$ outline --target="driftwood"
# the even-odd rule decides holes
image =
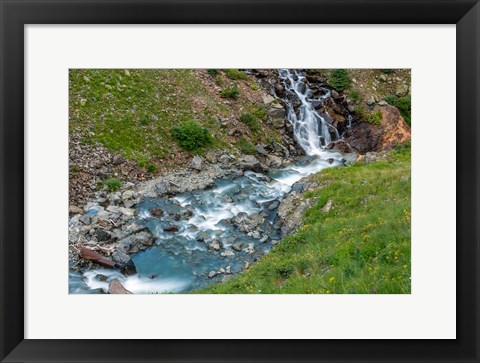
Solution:
[[[92,261],[101,265],[105,267],[112,268],[115,266],[115,262],[103,256],[98,253],[91,250],[85,247],[82,247],[80,253],[80,254],[84,259]]]

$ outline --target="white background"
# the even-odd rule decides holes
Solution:
[[[94,26],[26,26],[26,121],[26,224],[25,339],[81,338],[418,338],[455,338],[455,219],[456,209],[455,188],[455,30],[453,26]],[[395,68],[412,68],[412,156],[412,295],[143,295],[139,296],[105,295],[68,295],[67,251],[68,193],[68,68],[99,68]],[[102,328],[96,328],[94,320],[103,321]]]

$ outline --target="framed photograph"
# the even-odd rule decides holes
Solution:
[[[379,361],[478,362],[479,192],[478,164],[480,6],[477,1],[349,1],[227,1],[61,1],[2,1],[1,214],[1,311],[0,358],[2,362],[87,361],[269,361]]]

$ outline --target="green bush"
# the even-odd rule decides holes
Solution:
[[[375,125],[380,125],[382,117],[382,114],[380,110],[378,110],[375,112],[370,112],[361,107],[357,107],[354,112],[357,117],[361,120]]]
[[[252,131],[256,131],[260,128],[259,127],[256,117],[254,115],[247,113],[240,115],[240,121],[247,125]]]
[[[146,168],[147,172],[150,173],[154,173],[157,169],[157,167],[156,166],[152,164],[148,164]]]
[[[243,136],[237,144],[241,152],[244,154],[252,155],[256,153],[256,151],[255,146],[251,143],[244,137]]]
[[[327,82],[329,86],[340,92],[342,92],[350,87],[351,81],[348,71],[349,70],[343,69],[336,69],[332,71],[330,76]]]
[[[239,69],[225,69],[224,72],[227,77],[234,80],[243,80],[247,79],[247,75],[243,72],[238,70]]]
[[[188,121],[184,122],[179,126],[175,127],[172,131],[172,136],[183,149],[190,151],[194,151],[209,145],[214,141],[208,130],[193,120]]]
[[[215,69],[208,69],[207,72],[213,77],[217,75],[218,71]]]
[[[101,186],[107,186],[109,192],[114,192],[120,188],[121,188],[123,184],[122,183],[119,179],[115,178],[106,178],[108,179],[104,179],[101,183]]]
[[[351,100],[355,102],[357,102],[361,100],[363,96],[361,92],[357,89],[352,89],[349,93],[348,95]]]
[[[409,96],[400,97],[394,96],[385,96],[385,101],[389,103],[389,104],[398,108],[402,116],[408,125],[411,126],[411,97]]]
[[[367,116],[367,121],[372,124],[376,125],[380,125],[382,117],[382,114],[380,110],[375,111],[377,112],[371,113]]]
[[[235,82],[235,84],[226,88],[221,91],[221,97],[224,98],[237,99],[239,95],[239,91],[238,86]]]

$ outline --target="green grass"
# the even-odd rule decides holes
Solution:
[[[256,154],[256,150],[255,146],[244,137],[243,136],[237,144],[238,147],[243,154],[246,154],[251,155]]]
[[[248,75],[245,73],[236,69],[225,69],[224,72],[227,77],[234,80],[244,80],[248,79]]]
[[[256,131],[259,129],[259,125],[257,119],[254,115],[247,113],[243,113],[245,114],[240,115],[240,121],[247,125],[252,131]]]
[[[398,108],[402,116],[408,125],[411,126],[411,97],[409,96],[400,97],[394,96],[390,95],[392,96],[387,96],[385,97],[385,101],[394,106]]]
[[[368,114],[367,119],[368,122],[375,125],[380,125],[381,123],[382,118],[382,114],[380,110],[375,111],[377,112],[370,113]]]
[[[109,178],[102,180],[100,184],[100,187],[103,188],[103,186],[107,186],[109,192],[114,192],[121,188],[123,185],[121,181],[119,179],[115,178]]]
[[[220,94],[222,98],[238,99],[239,95],[239,89],[237,83],[234,83],[234,84],[227,87],[222,90]]]
[[[369,164],[357,163],[352,166],[327,169],[316,175],[322,187],[307,194],[311,198],[318,198],[317,204],[305,213],[303,224],[296,233],[285,238],[269,253],[243,273],[224,283],[213,284],[195,293],[293,293],[306,294],[311,293],[324,294],[339,293],[356,294],[403,294],[411,292],[411,247],[410,148],[408,144],[399,147],[390,155],[388,160]],[[330,198],[334,206],[324,214],[321,210]]]
[[[363,95],[360,90],[356,89],[351,89],[348,95],[351,100],[355,102],[361,101],[363,97]]]
[[[177,149],[175,141],[171,135],[174,127],[190,119],[195,119],[213,132],[217,127],[214,116],[224,114],[217,105],[214,97],[203,86],[193,70],[182,70],[140,69],[132,70],[108,69],[71,69],[69,75],[69,86],[70,126],[71,130],[83,130],[87,136],[84,141],[92,143],[99,142],[114,152],[119,152],[128,159],[145,164],[151,160],[173,157]],[[202,97],[207,107],[206,112],[196,112],[192,101],[193,97]]]

